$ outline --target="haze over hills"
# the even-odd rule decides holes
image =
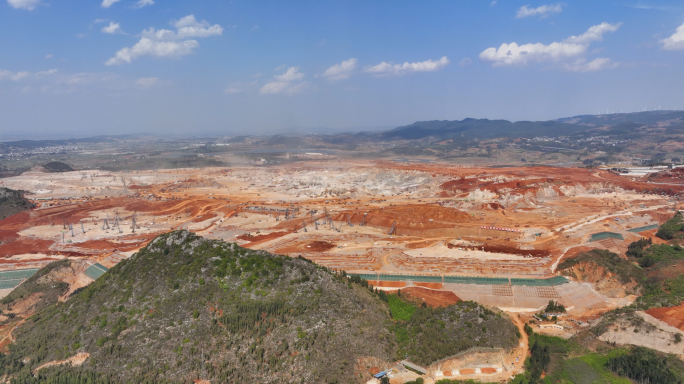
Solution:
[[[295,146],[301,143],[297,137],[312,135],[322,137],[327,141],[331,142],[338,138],[355,137],[376,141],[393,140],[414,140],[432,137],[443,139],[459,138],[470,139],[519,138],[530,138],[540,136],[565,136],[590,132],[596,128],[628,124],[623,127],[639,128],[644,126],[678,128],[684,129],[684,111],[649,111],[645,112],[621,113],[601,115],[582,115],[545,121],[515,121],[466,118],[462,120],[446,120],[418,121],[411,124],[390,129],[369,131],[330,133],[307,133],[306,131],[260,135],[270,138],[263,144],[270,145],[282,144]],[[104,135],[80,138],[71,138],[47,140],[25,140],[0,142],[0,149],[14,148],[29,149],[38,147],[72,145],[91,143],[114,143],[118,140],[133,139],[141,135]],[[238,135],[227,141],[239,143],[252,136]],[[224,136],[219,134],[206,135],[207,139]],[[153,137],[155,135],[143,135]]]

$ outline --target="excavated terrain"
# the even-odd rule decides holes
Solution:
[[[63,257],[110,268],[131,256],[159,235],[175,230],[188,230],[209,239],[224,240],[247,248],[295,257],[302,256],[332,270],[361,275],[378,289],[390,292],[399,290],[434,307],[470,300],[513,313],[540,311],[552,298],[567,307],[569,319],[586,320],[633,301],[636,287],[619,281],[607,271],[594,270],[583,264],[561,272],[556,269],[564,260],[595,248],[624,255],[630,242],[654,235],[656,226],[671,218],[684,188],[666,173],[639,178],[624,177],[603,169],[536,167],[474,167],[384,162],[324,162],[310,161],[280,166],[186,169],[122,172],[93,171],[48,173],[33,171],[0,180],[0,186],[23,191],[35,208],[0,220],[0,271],[42,267]],[[91,281],[81,273],[72,280],[80,288]],[[666,185],[648,181],[670,180]]]

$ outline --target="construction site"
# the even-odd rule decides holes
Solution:
[[[73,281],[72,291],[96,279],[121,260],[129,257],[158,235],[183,228],[207,238],[225,240],[246,247],[294,257],[302,256],[330,269],[360,276],[379,289],[391,292],[402,289],[432,305],[446,305],[464,299],[504,310],[512,316],[537,312],[553,299],[567,308],[566,332],[607,311],[633,302],[634,296],[627,294],[608,294],[592,285],[558,273],[557,266],[565,258],[590,249],[605,249],[623,255],[631,241],[653,236],[656,228],[675,213],[684,186],[651,184],[647,179],[626,178],[604,169],[529,167],[484,168],[384,162],[364,163],[349,161],[337,163],[311,161],[279,166],[159,170],[124,172],[80,171],[57,173],[27,172],[19,176],[0,179],[0,186],[25,191],[35,208],[0,221],[0,294],[5,295],[45,264],[64,258],[83,260],[85,264]],[[439,377],[509,376],[522,365],[509,355],[502,360],[500,351],[479,351],[486,363],[477,365],[467,356],[430,368]]]

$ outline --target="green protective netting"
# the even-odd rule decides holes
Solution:
[[[509,285],[509,278],[494,278],[482,277],[460,276],[444,276],[444,282],[447,283],[471,284],[486,285]]]
[[[601,233],[596,233],[591,235],[590,243],[591,242],[598,241],[610,238],[616,238],[614,239],[624,240],[624,238],[621,234],[617,233],[609,232],[599,232]]]
[[[657,224],[652,224],[654,225],[650,225],[636,228],[629,229],[628,231],[636,233],[654,229],[656,229],[660,226]]]
[[[99,263],[95,263],[97,264],[94,264],[94,266],[106,272],[107,270],[108,272],[108,268],[104,266]]]
[[[0,289],[7,289],[16,288],[20,283],[24,281],[23,279],[19,279],[17,280],[4,280],[0,281]]]
[[[93,265],[90,265],[84,272],[84,274],[94,280],[95,280],[101,276],[105,273],[105,271]]]
[[[26,269],[20,270],[4,271],[0,272],[0,281],[7,280],[17,280],[17,279],[21,280],[26,279],[30,277],[35,274],[39,270],[36,268],[34,269]]]
[[[465,284],[488,285],[510,285],[543,286],[555,286],[567,283],[568,281],[564,276],[558,276],[547,279],[533,279],[511,278],[462,276],[437,276],[433,275],[429,276],[413,275],[363,274],[348,274],[351,276],[358,276],[369,281],[408,281],[421,282],[452,283]]]
[[[430,276],[410,275],[382,275],[382,274],[378,276],[379,280],[384,281],[403,281],[426,282],[433,282],[442,283],[442,276],[433,276],[435,275]]]
[[[376,281],[377,279],[377,274],[348,274],[351,276],[358,276],[363,279],[370,281]]]

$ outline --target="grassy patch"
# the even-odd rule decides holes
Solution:
[[[667,240],[671,240],[677,238],[681,238],[684,234],[682,231],[684,223],[684,219],[681,213],[677,212],[672,218],[661,225],[658,230],[656,234],[657,237]]]
[[[416,310],[415,306],[396,295],[388,295],[388,303],[390,307],[392,317],[396,320],[406,321],[410,320],[411,316],[414,312]]]

